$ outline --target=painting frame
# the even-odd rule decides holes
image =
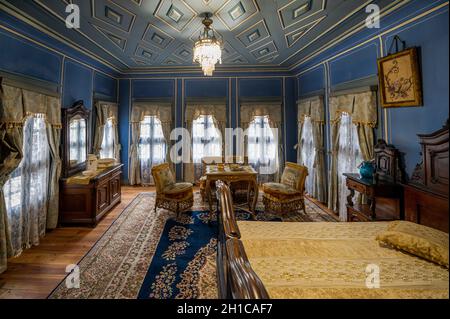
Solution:
[[[379,87],[381,105],[383,108],[402,107],[410,107],[423,106],[423,99],[422,82],[420,73],[417,47],[412,47],[397,53],[386,56],[377,60],[378,64]],[[405,74],[410,75],[410,77],[405,82],[405,86],[410,88],[400,91],[401,90],[395,91],[396,87],[391,84],[391,87],[394,92],[390,96],[388,95],[389,87],[389,75],[395,67],[391,65],[394,60],[398,63],[398,59],[404,59],[403,64],[410,62],[403,66]],[[402,98],[398,97],[398,94],[402,94],[407,95]],[[402,71],[398,68],[396,68],[397,73]],[[389,63],[392,69],[388,71]],[[396,98],[392,95],[397,95]]]

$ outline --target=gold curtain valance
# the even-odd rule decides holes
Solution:
[[[365,125],[373,128],[377,126],[377,99],[376,92],[371,91],[363,93],[353,94],[330,97],[330,120],[332,124],[339,121],[342,113],[347,113],[351,115],[353,123],[357,125]]]
[[[188,104],[186,107],[185,116],[186,122],[191,122],[203,115],[209,115],[213,116],[215,120],[221,123],[226,123],[227,119],[226,104]]]
[[[0,116],[0,124],[9,128],[23,125],[27,118],[35,114],[42,114],[45,118],[47,123],[56,128],[61,128],[61,102],[59,98],[42,94],[3,84],[0,87],[0,97],[1,101]]]
[[[303,123],[305,117],[310,117],[312,122],[321,123],[325,123],[325,112],[324,108],[323,97],[319,96],[307,99],[301,100],[298,103],[298,122]]]
[[[98,101],[97,104],[97,116],[99,119],[99,124],[102,125],[106,125],[107,120],[111,118],[113,119],[114,124],[118,125],[117,124],[118,118],[118,107],[117,103]]]
[[[143,121],[146,116],[154,116],[158,118],[162,123],[172,123],[172,106],[169,104],[156,103],[144,102],[138,102],[133,104],[132,109],[131,119],[130,123],[139,123]]]
[[[270,104],[241,104],[241,125],[246,128],[251,121],[252,121],[255,116],[268,116],[271,122],[278,126],[282,123],[282,119],[281,104]]]

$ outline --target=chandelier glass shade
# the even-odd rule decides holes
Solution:
[[[212,21],[207,13],[205,18],[202,22],[205,26],[204,31],[200,34],[199,39],[195,42],[194,49],[193,59],[194,63],[199,63],[203,71],[205,76],[212,76],[215,69],[217,63],[222,63],[222,42],[216,38],[214,32],[211,28]]]

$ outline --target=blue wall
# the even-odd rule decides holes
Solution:
[[[449,95],[448,88],[448,74],[449,63],[448,6],[434,10],[443,1],[434,1],[434,6],[430,6],[430,2],[423,2],[413,1],[412,3],[393,15],[388,16],[381,20],[382,29],[375,31],[366,29],[354,35],[337,45],[300,64],[297,70],[299,95],[306,95],[311,92],[325,88],[326,95],[335,85],[370,77],[377,76],[377,59],[386,55],[393,38],[396,34],[410,46],[420,47],[420,62],[422,70],[424,105],[420,107],[410,107],[383,109],[379,107],[379,122],[377,132],[378,138],[386,138],[388,142],[396,146],[404,155],[407,173],[411,174],[415,166],[420,160],[420,146],[418,142],[417,133],[430,133],[442,127],[448,116]],[[329,151],[329,119],[327,119],[327,147]],[[407,20],[417,17],[419,13],[424,13],[423,17],[414,21]],[[400,22],[406,23],[400,27],[397,27]]]

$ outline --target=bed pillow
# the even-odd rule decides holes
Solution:
[[[388,226],[387,230],[377,236],[376,240],[387,245],[420,257],[446,267],[449,268],[449,235],[446,233],[429,227],[406,221],[394,221]]]

